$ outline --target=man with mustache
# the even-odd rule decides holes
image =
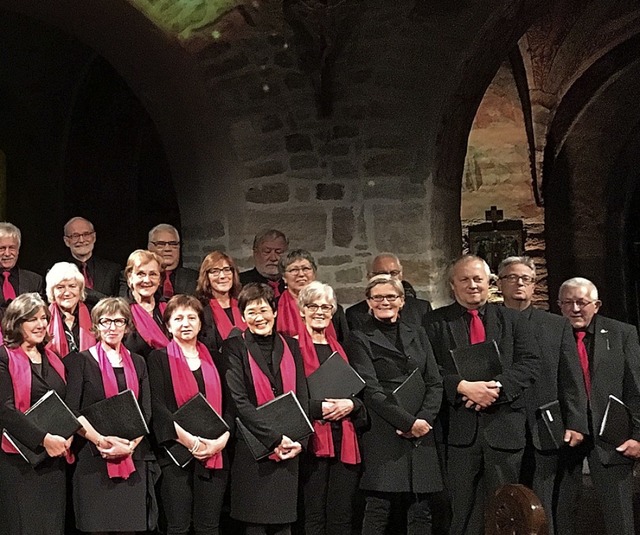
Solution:
[[[287,251],[289,243],[284,233],[275,229],[268,229],[256,235],[253,244],[253,250],[254,268],[240,273],[240,281],[243,286],[252,282],[268,284],[273,290],[276,298],[280,296],[284,290],[285,285],[279,270],[279,261],[281,256]]]

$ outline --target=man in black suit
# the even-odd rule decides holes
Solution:
[[[497,284],[504,298],[504,306],[520,311],[530,322],[540,348],[541,366],[540,376],[533,386],[525,391],[527,415],[527,444],[524,455],[521,474],[521,482],[532,488],[542,502],[548,519],[549,533],[555,533],[555,501],[554,497],[560,458],[560,449],[552,440],[542,419],[540,407],[558,401],[565,430],[562,440],[569,447],[575,447],[581,443],[588,430],[586,411],[587,401],[581,368],[570,322],[565,318],[534,308],[532,302],[536,279],[535,265],[529,257],[518,256],[505,259],[500,265],[498,271],[499,279]]]
[[[449,270],[449,283],[456,302],[427,314],[426,326],[443,378],[445,397],[440,416],[442,428],[439,439],[444,443],[448,483],[452,509],[451,535],[483,534],[485,497],[490,497],[501,484],[518,482],[522,456],[525,445],[525,427],[526,415],[523,393],[535,380],[539,372],[539,360],[536,343],[527,319],[513,310],[488,302],[490,270],[485,261],[476,256],[466,255],[454,261]],[[461,375],[451,355],[451,350],[494,340],[498,344],[501,372],[478,380],[467,375],[468,379]],[[476,355],[479,369],[492,357],[486,351]]]
[[[607,318],[598,314],[601,303],[596,286],[587,279],[576,277],[566,281],[560,286],[558,303],[564,316],[568,318],[573,328],[588,401],[587,410],[590,434],[578,448],[565,450],[561,467],[557,514],[557,530],[561,535],[574,533],[575,506],[578,492],[582,484],[582,468],[584,458],[588,460],[590,473],[602,511],[608,535],[634,535],[634,524],[632,494],[634,460],[640,458],[640,347],[637,330],[635,326]],[[611,445],[600,439],[599,432],[610,394],[627,404],[632,417],[631,436],[620,444]]]
[[[253,248],[254,268],[240,273],[239,275],[241,284],[243,285],[254,282],[267,284],[273,288],[276,299],[284,291],[285,287],[279,268],[279,261],[281,256],[287,251],[289,243],[284,233],[275,229],[268,229],[256,235],[253,244]]]
[[[71,255],[69,261],[77,265],[85,280],[86,303],[91,307],[104,297],[118,295],[120,266],[114,262],[97,257],[93,253],[96,241],[96,232],[92,223],[83,217],[73,217],[64,225],[64,243],[69,248]]]
[[[13,299],[18,295],[25,293],[32,292],[43,293],[43,280],[42,276],[30,271],[18,268],[17,264],[21,242],[21,232],[16,226],[8,222],[0,222],[0,267],[3,278],[0,282],[2,295],[2,305],[6,305],[8,301]]]
[[[394,253],[381,253],[374,258],[368,271],[367,278],[369,279],[377,275],[388,274],[393,278],[402,282],[405,290],[405,303],[400,314],[402,320],[410,324],[422,326],[425,314],[432,310],[430,302],[416,297],[415,291],[409,282],[403,280],[403,269],[399,259]],[[346,313],[347,321],[351,330],[355,330],[361,327],[365,323],[370,316],[369,311],[369,307],[365,299],[347,308]]]
[[[162,259],[162,266],[165,270],[163,282],[160,287],[164,298],[169,298],[176,294],[194,294],[196,288],[198,276],[198,271],[180,266],[180,236],[177,229],[171,225],[167,224],[159,224],[150,230],[148,237],[148,249],[153,252],[157,253]]]

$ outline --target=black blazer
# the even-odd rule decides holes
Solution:
[[[239,277],[241,285],[245,285],[249,283],[259,283],[268,284],[268,279],[259,273],[255,266],[253,269],[249,270],[239,273]],[[285,290],[285,285],[284,281],[281,277],[278,282],[278,286],[281,295]]]
[[[403,322],[419,326],[424,326],[424,316],[432,310],[430,302],[425,300],[406,295],[405,300],[405,304],[399,315]],[[349,328],[354,330],[361,329],[362,325],[367,322],[371,316],[367,302],[364,300],[353,305],[346,310],[346,318]]]
[[[424,419],[433,426],[442,401],[442,382],[429,340],[423,328],[399,322],[399,334],[403,350],[399,350],[389,342],[372,317],[357,331],[352,331],[347,348],[347,353],[353,366],[365,380],[364,401],[370,416],[371,428],[362,435],[364,472],[361,481],[361,489],[385,492],[411,492],[418,493],[435,492],[443,489],[433,430],[419,440],[401,438],[395,430],[408,432],[417,418]],[[418,367],[427,388],[420,410],[415,416],[389,400],[388,394],[401,384]]]
[[[585,434],[589,433],[587,418],[587,401],[582,371],[570,322],[565,318],[530,307],[520,313],[530,320],[534,335],[539,345],[541,361],[540,374],[534,385],[525,391],[528,424],[531,429],[533,444],[536,449],[542,449],[539,432],[544,424],[540,419],[538,407],[552,401],[559,400],[565,428]]]
[[[31,449],[36,449],[42,442],[47,432],[36,426],[27,419],[24,414],[15,408],[13,384],[9,371],[9,359],[6,349],[3,345],[0,349],[0,428],[6,428],[8,432],[18,440]],[[40,399],[44,394],[53,388],[64,401],[66,395],[67,387],[63,379],[49,363],[47,358],[43,354],[42,361],[42,376],[32,371],[31,377],[32,381],[31,396],[30,400],[32,405]]]
[[[23,269],[18,269],[18,286],[16,289],[16,295],[20,295],[24,293],[35,292],[40,295],[44,295],[44,286],[43,277],[40,275],[31,271]],[[7,303],[2,292],[2,285],[0,282],[0,294],[2,297],[2,304]]]
[[[189,268],[179,267],[173,271],[171,276],[174,289],[174,294],[183,294],[194,295],[196,289],[198,277],[198,271]],[[118,295],[122,297],[127,297],[129,294],[129,289],[123,269],[120,273],[120,285]],[[160,294],[162,291],[162,282],[160,285]]]
[[[603,464],[632,464],[632,460],[615,451],[615,447],[604,442],[597,437],[610,394],[620,399],[630,408],[633,418],[633,430],[631,438],[640,441],[640,348],[636,326],[617,321],[597,314],[593,320],[595,328],[590,372],[591,376],[591,392],[589,403],[592,419],[592,432],[597,452]]]
[[[92,256],[87,263],[88,270],[93,280],[93,289],[85,288],[87,296],[85,302],[91,309],[101,299],[108,296],[118,296],[121,270],[120,265],[114,262],[94,256]],[[76,259],[72,257],[68,261],[74,263],[82,273],[82,264]]]
[[[502,384],[499,402],[480,412],[466,408],[461,396],[457,392],[457,386],[463,378],[458,374],[450,353],[451,349],[470,345],[467,321],[465,317],[466,310],[456,302],[429,313],[425,318],[427,330],[444,381],[445,401],[441,412],[443,427],[443,441],[451,445],[466,446],[475,442],[479,417],[484,419],[483,429],[486,442],[494,448],[517,449],[525,447],[525,428],[526,416],[523,393],[538,378],[540,365],[537,345],[528,320],[516,311],[491,303],[486,303],[484,322],[487,340],[495,339],[500,349],[503,372],[494,378]]]

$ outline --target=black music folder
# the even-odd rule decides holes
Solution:
[[[129,440],[148,434],[149,430],[137,400],[132,390],[128,389],[116,395],[93,404],[82,411],[82,415],[90,422],[99,434],[106,436],[115,436]]]
[[[552,402],[542,405],[538,409],[538,414],[537,418],[543,422],[538,421],[538,434],[542,450],[558,449],[564,445],[564,437],[565,429],[560,404],[557,399]]]
[[[422,406],[426,390],[426,386],[420,372],[418,367],[388,396],[398,405],[410,414],[414,415],[419,411]]]
[[[630,438],[632,434],[632,417],[629,408],[620,399],[610,394],[599,432],[599,437],[604,441],[617,447]]]
[[[330,398],[337,399],[347,399],[359,393],[365,387],[365,382],[362,378],[337,352],[333,352],[314,372],[307,377],[307,383],[309,391],[310,399],[317,400],[322,400]]]
[[[52,435],[57,435],[67,439],[73,435],[82,426],[73,413],[54,390],[49,390],[23,414],[34,424]],[[48,456],[44,447],[40,445],[34,451],[29,448],[10,435],[7,431],[3,429],[3,435],[18,451],[23,458],[32,465],[36,466],[45,460]]]
[[[175,422],[191,434],[208,439],[217,439],[224,433],[229,430],[228,425],[209,403],[205,397],[199,392],[198,394],[185,403],[173,414]],[[171,445],[165,447],[170,457],[178,466],[184,467],[194,458],[188,449],[178,442],[174,441]]]
[[[464,380],[471,381],[491,381],[503,371],[501,362],[499,349],[495,340],[491,340],[485,342],[457,348],[450,350],[452,358],[458,373]]]
[[[310,421],[293,392],[287,392],[256,408],[269,423],[270,427],[280,435],[285,435],[294,441],[300,441],[312,434],[314,430]],[[240,418],[236,418],[237,427],[255,459],[260,460],[270,455],[274,451],[263,444],[242,422]]]

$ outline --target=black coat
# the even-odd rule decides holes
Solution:
[[[455,303],[430,312],[426,318],[426,328],[444,381],[445,401],[441,411],[444,443],[458,446],[467,446],[475,441],[480,417],[484,419],[484,437],[489,445],[496,448],[515,449],[524,448],[526,415],[523,393],[538,378],[540,365],[537,344],[527,318],[516,311],[491,303],[486,304],[484,322],[487,340],[495,340],[498,344],[503,372],[494,378],[502,384],[499,402],[480,412],[473,409],[467,409],[456,389],[462,378],[458,373],[450,353],[451,349],[470,345],[468,325],[465,317],[466,309]]]
[[[289,460],[277,462],[270,459],[255,461],[240,434],[236,432],[235,455],[231,470],[231,517],[242,521],[260,524],[285,524],[295,522],[297,514],[298,478],[299,456]],[[283,394],[282,380],[279,369],[284,349],[282,338],[276,335],[273,354],[273,367],[277,372],[274,377],[269,370],[267,363],[250,332],[246,331],[245,336],[230,336],[223,344],[223,357],[226,369],[225,376],[233,406],[234,412],[251,432],[268,448],[274,448],[280,443],[282,436],[270,429],[256,410],[258,406],[247,353],[247,346],[257,364],[270,380],[275,396]],[[292,353],[296,367],[296,394],[304,410],[308,410],[308,396],[303,364],[296,340],[283,336]]]
[[[423,419],[433,426],[442,401],[442,382],[429,341],[423,328],[399,322],[399,334],[403,350],[402,352],[392,345],[378,327],[377,322],[371,318],[359,331],[352,331],[347,349],[352,365],[365,380],[364,401],[370,416],[371,428],[362,435],[363,473],[360,485],[365,490],[388,492],[409,492],[418,493],[435,492],[442,489],[442,480],[433,432],[418,440],[401,438],[395,431],[409,431],[417,418]],[[426,393],[420,410],[416,415],[412,415],[388,399],[388,394],[400,385],[416,367],[420,370],[426,386]]]
[[[121,269],[119,264],[96,256],[92,256],[87,263],[87,269],[93,281],[93,289],[85,288],[86,296],[85,302],[90,309],[102,298],[110,296],[118,296],[120,280],[120,275]],[[72,257],[68,261],[74,263],[82,274],[82,263]]]
[[[268,284],[268,279],[259,273],[255,267],[251,269],[240,273],[239,272],[239,277],[241,285],[243,286],[250,283],[259,283]],[[281,277],[278,282],[278,286],[281,295],[285,290],[285,285],[284,281]]]
[[[35,292],[41,295],[44,295],[44,286],[43,277],[40,275],[31,271],[23,269],[17,269],[17,274],[18,280],[17,289],[14,284],[15,293],[18,295],[25,293]],[[2,292],[2,284],[0,284],[0,295],[2,295],[2,304],[5,304],[6,301]]]
[[[565,429],[570,429],[585,434],[589,433],[587,418],[587,401],[582,372],[571,325],[567,319],[544,311],[530,307],[520,313],[530,320],[532,328],[540,349],[541,364],[540,375],[534,384],[525,391],[527,418],[532,434],[533,445],[540,451],[545,443],[541,443],[540,432],[544,432],[543,426],[538,409],[541,405],[559,400]]]
[[[400,316],[403,322],[423,327],[425,315],[432,310],[430,302],[422,299],[417,298],[407,295],[405,298],[405,303],[400,313]],[[362,325],[367,322],[371,315],[369,312],[369,307],[365,299],[353,305],[346,310],[346,318],[349,328],[353,330],[357,330],[361,329]]]

